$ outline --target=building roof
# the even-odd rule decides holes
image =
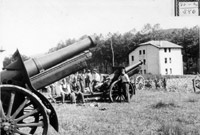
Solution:
[[[168,41],[164,41],[164,40],[159,41],[151,40],[153,41],[149,41],[144,43],[139,44],[139,46],[147,45],[151,45],[156,47],[159,48],[182,48],[182,46],[178,45]]]

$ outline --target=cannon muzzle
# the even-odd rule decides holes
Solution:
[[[52,82],[65,77],[71,73],[75,72],[84,67],[86,67],[86,62],[84,61],[90,58],[91,58],[91,53],[88,53],[80,55],[82,53],[92,47],[96,45],[96,41],[94,37],[89,37],[87,38],[82,40],[57,51],[38,57],[30,59],[24,62],[22,61],[21,56],[18,50],[17,50],[13,56],[14,62],[10,64],[6,67],[4,69],[0,74],[1,74],[1,79],[0,83],[7,84],[14,84],[22,86],[23,85],[28,82],[28,84],[36,84],[35,90],[42,87],[40,86],[44,86]],[[70,65],[65,65],[65,67],[64,68],[59,65],[60,64],[64,62]],[[49,78],[54,78],[47,82],[43,81]],[[36,78],[34,79],[29,80],[31,79],[30,78]],[[50,75],[45,75],[43,74],[48,74]],[[42,71],[43,75],[41,75]],[[43,78],[46,77],[48,78]]]
[[[30,77],[31,77],[39,73],[44,70],[48,69],[62,62],[75,56],[96,45],[96,41],[94,37],[89,37],[87,38],[82,40],[78,42],[68,46],[64,48],[59,50],[52,53],[47,54],[39,57],[33,58],[27,61],[25,61],[25,65],[27,72],[29,76]]]
[[[120,75],[121,71],[121,69],[124,67],[113,67],[114,71],[113,73],[108,75],[108,76],[105,77],[105,81],[100,87],[100,89],[104,89],[104,86],[110,87],[111,84],[117,80]],[[136,63],[136,64],[128,66],[129,67],[125,67],[125,70],[129,77],[133,75],[138,73],[140,69],[140,65],[144,62],[140,61]]]
[[[22,110],[27,107],[35,107],[35,110],[39,110],[40,113],[35,114],[30,116],[32,119],[32,116],[35,117],[35,121],[41,117],[41,121],[43,124],[43,134],[46,135],[47,130],[49,122],[53,126],[56,131],[58,131],[58,119],[55,110],[48,100],[40,92],[36,91],[52,83],[84,68],[87,66],[86,60],[90,58],[92,54],[88,49],[96,45],[95,37],[89,37],[57,51],[38,57],[30,59],[27,61],[23,62],[20,54],[18,50],[14,53],[13,58],[13,62],[6,67],[0,73],[0,96],[5,96],[7,100],[3,100],[3,105],[0,98],[0,107],[10,111],[7,113],[8,119],[12,119],[10,115],[12,111],[11,112],[12,107],[16,110],[14,115],[18,113],[19,118],[23,118],[23,111],[21,115],[19,107]],[[36,131],[34,126],[30,132],[34,132],[30,134],[32,134]],[[7,108],[7,104],[11,105],[13,106]],[[9,133],[14,134],[15,132],[10,131]],[[15,94],[17,94],[15,101]],[[7,121],[3,123],[7,123]],[[5,129],[6,131],[9,129]],[[18,128],[19,127],[13,127]]]

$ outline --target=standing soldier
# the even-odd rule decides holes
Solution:
[[[130,98],[129,87],[130,80],[129,76],[125,73],[125,68],[124,66],[121,70],[121,74],[118,79],[120,82],[121,80],[122,87],[125,97],[125,99],[128,101],[126,102],[130,102]]]
[[[74,73],[76,74],[71,74],[70,77],[70,83],[77,82],[77,80],[78,72]]]
[[[93,92],[95,90],[95,86],[99,83],[101,78],[100,79],[100,75],[97,73],[97,69],[93,69],[92,76],[93,80],[92,81],[92,86]]]
[[[154,79],[155,87],[157,90],[159,87],[159,81],[157,77]]]
[[[79,85],[82,93],[85,93],[85,77],[83,73],[83,71],[80,71],[77,76],[78,85]]]
[[[166,89],[167,85],[166,82],[166,78],[164,78],[163,81],[163,86],[164,90],[167,90],[167,87]]]
[[[88,87],[90,92],[93,93],[92,86],[92,75],[90,70],[88,68],[85,78],[86,87]]]

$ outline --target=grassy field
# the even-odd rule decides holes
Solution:
[[[200,134],[200,94],[188,93],[177,91],[179,92],[168,92],[152,90],[144,90],[142,91],[138,91],[136,95],[132,98],[131,103],[103,103],[93,102],[87,103],[83,106],[67,104],[53,104],[57,112],[59,120],[59,124],[60,132],[58,133],[51,128],[49,130],[49,135],[68,135],[66,134],[75,135],[79,134],[84,135],[189,135],[196,135]]]

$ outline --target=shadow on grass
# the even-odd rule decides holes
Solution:
[[[195,94],[200,94],[200,91],[196,91],[198,92],[195,92]]]
[[[178,107],[173,101],[169,102],[168,103],[161,100],[162,101],[157,102],[157,103],[152,105],[152,108],[157,109],[169,107]]]
[[[200,100],[198,98],[194,97],[189,97],[184,101],[187,102],[192,102],[190,103],[198,102]]]

